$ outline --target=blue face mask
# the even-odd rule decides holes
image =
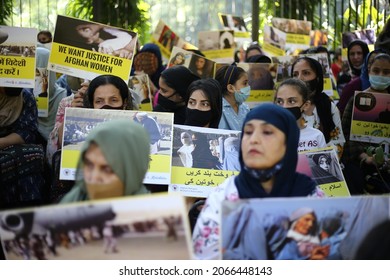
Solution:
[[[384,90],[390,86],[390,77],[387,76],[371,75],[370,74],[369,79],[371,86],[371,88],[378,90]]]
[[[238,91],[236,91],[235,90],[234,95],[236,102],[241,103],[245,102],[248,98],[250,95],[250,93],[251,87],[249,86],[242,88]]]

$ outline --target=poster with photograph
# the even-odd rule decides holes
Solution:
[[[106,110],[79,108],[66,108],[64,120],[64,128],[62,144],[60,175],[60,180],[75,180],[75,175],[81,147],[89,132],[100,123],[114,119],[127,119],[130,121],[135,121],[143,125],[149,134],[150,138],[150,160],[149,169],[144,179],[144,184],[169,184],[171,175],[172,140],[173,128],[173,113],[147,112],[124,110]]]
[[[323,91],[329,96],[333,96],[334,94],[331,77],[330,64],[328,60],[328,57],[326,53],[318,53],[316,54],[305,54],[297,56],[290,56],[286,55],[284,56],[275,56],[271,57],[272,62],[278,65],[276,76],[276,83],[282,82],[284,80],[293,76],[291,74],[292,66],[297,59],[301,56],[308,56],[319,61],[322,66],[323,70],[323,75],[324,79],[323,80],[324,84],[323,87]]]
[[[350,196],[350,193],[344,178],[337,154],[333,147],[322,149],[317,149],[301,152],[298,155],[298,161],[296,171],[312,178],[320,187],[328,197],[346,197]],[[299,143],[308,146],[316,145],[314,143]]]
[[[35,75],[36,53],[35,55],[37,40],[37,29],[35,28],[13,27],[0,25],[0,86],[4,87],[27,88],[34,88],[35,82]]]
[[[7,260],[165,260],[190,259],[192,255],[188,218],[183,196],[178,195],[158,194],[149,194],[105,200],[99,200],[26,209],[19,209],[0,213],[1,219],[0,230],[1,244]]]
[[[328,31],[326,30],[311,30],[310,33],[310,46],[315,46],[313,47],[319,46],[323,46],[327,47],[328,43]]]
[[[57,18],[49,62],[49,70],[78,77],[83,77],[90,80],[97,76],[104,74],[108,74],[115,75],[123,79],[127,84],[129,76],[137,41],[137,33],[123,29],[89,21],[58,15]]]
[[[382,245],[388,241],[388,230],[390,223],[390,196],[356,196],[347,198],[284,198],[252,199],[222,202],[222,216],[220,234],[222,241],[220,245],[223,260],[241,259],[264,260],[315,260],[389,259],[388,247]]]
[[[348,64],[349,66],[348,57],[348,45],[354,40],[360,40],[364,42],[368,45],[370,51],[374,50],[374,46],[376,39],[375,29],[363,29],[363,30],[359,30],[344,32],[342,35],[342,58],[343,62]]]
[[[286,53],[285,49],[286,43],[286,33],[283,32],[272,26],[268,25],[264,25],[264,31],[263,29],[264,39],[262,49],[265,53],[267,55],[271,57],[274,56],[284,56]]]
[[[187,42],[183,39],[178,36],[173,30],[160,19],[153,33],[151,38],[152,42],[158,45],[164,57],[170,58],[173,47],[176,46],[183,49],[198,49],[197,47]]]
[[[271,26],[267,25],[264,28],[264,44],[267,43],[266,45],[265,52],[269,53],[270,56],[275,55],[284,55],[283,50],[288,55],[294,54],[301,50],[309,48],[311,40],[310,35],[312,24],[310,21],[306,21],[282,18],[277,18],[273,17]]]
[[[234,39],[235,35],[235,31],[231,30],[218,30],[214,31],[202,31],[198,32],[198,41],[199,49],[207,58],[219,63],[232,63],[234,60],[235,43]]]
[[[218,16],[223,27],[227,30],[233,30],[236,32],[248,33],[248,29],[247,28],[243,17],[241,16],[234,15],[230,14],[218,13]]]
[[[245,102],[251,108],[253,108],[260,104],[264,102],[273,102],[275,93],[274,89],[278,65],[270,63],[238,63],[237,66],[243,68],[247,72],[248,76],[248,83],[251,87],[250,96]]]
[[[238,174],[240,169],[239,158],[238,160],[240,145],[240,131],[234,131],[179,125],[174,125],[172,156],[172,168],[171,183],[169,186],[169,192],[179,192],[186,196],[193,197],[207,197],[210,191],[229,177]]]
[[[142,74],[140,75],[130,76],[128,84],[128,87],[132,90],[133,98],[134,98],[133,102],[137,105],[139,110],[142,111],[151,111],[153,110],[152,103],[152,99],[149,76],[146,74]]]
[[[167,68],[177,65],[182,65],[188,68],[192,73],[201,78],[214,78],[214,70],[216,62],[205,57],[199,55],[190,51],[185,50],[174,46],[172,52]]]
[[[352,116],[350,140],[355,141],[374,143],[380,143],[385,142],[389,143],[390,133],[390,94],[363,92],[355,92],[354,99]]]
[[[223,29],[228,30],[233,30],[234,32],[234,40],[236,45],[236,49],[240,48],[241,47],[249,45],[252,41],[251,34],[246,25],[243,16],[234,15],[230,14],[218,13],[218,17],[223,28]]]
[[[193,52],[174,46],[172,49],[171,55],[168,61],[167,68],[178,65],[182,65],[188,68],[190,63],[190,62]]]

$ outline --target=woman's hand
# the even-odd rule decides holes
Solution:
[[[71,103],[71,106],[74,107],[85,107],[83,106],[84,102],[84,96],[87,90],[89,85],[89,81],[86,81],[81,84],[81,88],[75,93],[74,94],[74,98]]]

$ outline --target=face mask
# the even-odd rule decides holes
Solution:
[[[124,195],[124,186],[122,182],[118,181],[114,182],[116,183],[104,184],[86,184],[86,186],[88,194],[90,200],[97,199],[111,198],[116,197],[120,197]]]
[[[317,78],[314,79],[309,81],[305,81],[306,86],[307,86],[310,91],[311,92],[315,92],[317,88]]]
[[[99,109],[105,109],[118,110],[122,110],[123,108],[123,104],[122,106],[114,107],[111,106],[106,104],[106,105],[103,106]]]
[[[284,108],[291,112],[294,116],[296,120],[300,119],[302,115],[301,109],[302,108],[298,106],[294,106],[296,107]]]
[[[249,86],[242,88],[237,92],[236,90],[234,93],[234,95],[236,102],[241,103],[245,102],[248,98],[250,95],[250,93],[251,87]]]
[[[387,89],[390,85],[390,77],[384,76],[374,75],[370,75],[369,78],[370,83],[372,88],[378,90],[383,90]]]
[[[211,110],[207,111],[201,111],[196,109],[192,109],[186,108],[186,119],[184,124],[186,125],[193,126],[205,127],[208,123],[209,125],[212,115],[212,114]]]
[[[170,111],[174,111],[178,107],[176,102],[172,101],[169,99],[160,94],[159,93],[158,100],[158,104],[160,105],[165,109]]]

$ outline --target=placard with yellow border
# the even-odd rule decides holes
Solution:
[[[169,192],[179,192],[186,196],[193,197],[207,197],[210,191],[231,176],[238,174],[240,167],[238,157],[240,138],[241,132],[217,129],[178,125],[174,125],[172,156],[172,166],[171,183],[169,186]]]
[[[274,91],[276,76],[277,69],[278,65],[271,63],[238,63],[237,66],[241,67],[247,72],[248,76],[248,83],[251,87],[250,95],[246,102],[251,109],[258,105],[264,102],[273,102],[275,93]]]
[[[136,121],[140,122],[137,116],[140,111],[118,110],[106,110],[78,108],[66,108],[64,120],[64,128],[61,160],[60,177],[61,180],[74,180],[81,147],[89,132],[100,123],[114,119],[129,119],[129,121]],[[145,112],[147,117],[153,118],[158,126],[160,135],[160,140],[153,145],[153,150],[151,145],[151,151],[155,151],[150,156],[150,163],[148,171],[145,176],[144,183],[151,184],[169,184],[171,175],[172,140],[173,130],[173,113]],[[157,136],[148,131],[152,140]]]
[[[167,25],[160,19],[153,33],[151,38],[152,42],[158,45],[164,57],[169,58],[171,55],[172,50],[174,46],[185,49],[198,49],[197,47],[187,42],[181,38]]]
[[[35,56],[37,40],[37,29],[35,28],[14,27],[6,26],[0,26],[0,86],[5,87],[28,88],[34,88],[35,80],[35,68],[36,58]]]
[[[350,193],[344,178],[337,154],[333,147],[328,147],[328,148],[305,151],[299,153],[297,167],[296,171],[304,174],[310,177],[315,181],[328,197],[346,197],[350,196]]]
[[[374,143],[390,142],[390,94],[367,92],[355,92],[354,97],[352,117],[350,140],[355,141]]]
[[[217,30],[213,31],[202,31],[198,32],[199,49],[207,58],[219,63],[232,63],[234,59],[235,44],[234,40],[235,34],[235,30]]]
[[[52,45],[48,69],[57,72],[87,79],[92,79],[99,75],[108,74],[117,76],[127,82],[129,77],[136,46],[137,38],[137,33],[123,29],[102,24],[58,15]]]

